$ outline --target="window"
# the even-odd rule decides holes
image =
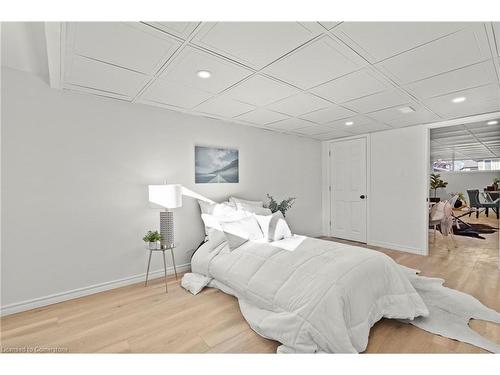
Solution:
[[[465,171],[491,171],[500,170],[500,159],[484,159],[482,160],[440,160],[434,161],[432,166],[434,172],[452,171],[456,172]]]

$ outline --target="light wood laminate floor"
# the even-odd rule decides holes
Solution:
[[[154,280],[146,287],[140,283],[8,316],[1,319],[1,345],[4,352],[10,348],[29,347],[58,348],[71,353],[115,352],[156,353],[275,353],[278,343],[261,337],[251,330],[241,314],[236,299],[217,290],[208,288],[196,296],[187,293],[174,278],[169,278],[169,293],[165,294],[162,278]],[[401,264],[422,270],[422,275],[445,278],[447,286],[471,294],[488,306],[500,312],[500,272],[498,268],[498,233],[485,235],[486,240],[456,237],[458,247],[448,251],[445,242],[438,233],[436,242],[430,245],[430,256],[426,257],[378,248],[373,248],[387,254]],[[371,330],[367,353],[478,353],[484,351],[473,346],[428,333],[415,327],[392,320],[382,319]],[[479,321],[471,321],[471,327],[492,340],[500,343],[500,325]],[[487,220],[482,214],[479,220],[498,227],[498,221],[490,216]],[[465,219],[475,223],[475,217]]]

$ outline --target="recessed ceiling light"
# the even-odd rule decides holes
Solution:
[[[451,102],[456,103],[461,103],[465,101],[466,101],[466,97],[457,97],[451,100],[453,101]]]
[[[406,114],[410,113],[415,112],[415,109],[409,106],[405,106],[407,107],[402,107],[398,108],[398,111],[404,114]]]
[[[205,78],[204,79],[212,77],[211,76],[211,72],[205,70],[201,70],[197,72],[197,76],[201,78]]]
[[[487,125],[497,125],[498,123],[498,121],[496,120],[491,120],[493,121],[489,121],[488,120]]]
[[[347,126],[350,126],[354,124],[354,122],[352,121],[349,121],[345,122],[346,127]]]

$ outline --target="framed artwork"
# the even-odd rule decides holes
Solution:
[[[239,183],[239,153],[237,149],[233,149],[199,146],[195,146],[195,183]]]

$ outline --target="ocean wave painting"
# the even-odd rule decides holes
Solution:
[[[195,183],[239,183],[239,154],[237,149],[229,149],[209,147],[199,146],[195,146]]]

